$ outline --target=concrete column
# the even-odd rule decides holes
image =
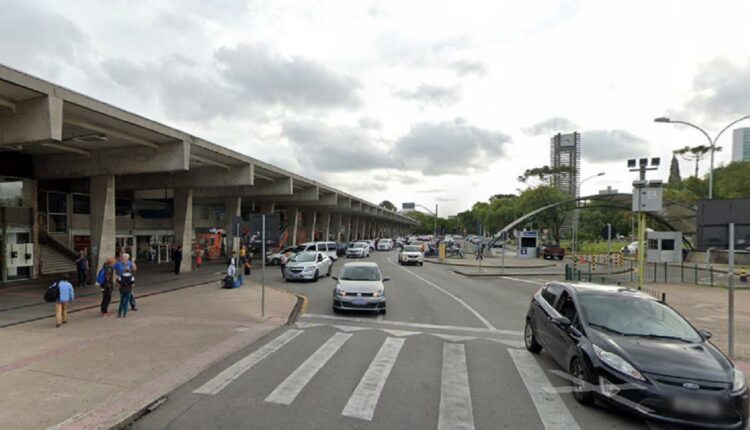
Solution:
[[[174,191],[174,219],[175,245],[182,247],[183,258],[180,265],[179,272],[182,273],[192,271],[191,244],[193,233],[193,222],[192,218],[193,202],[193,188],[176,188]]]
[[[351,235],[351,239],[349,240],[353,241],[361,238],[360,235],[361,231],[360,230],[360,218],[358,217],[353,217],[353,219],[350,224],[350,227],[353,223],[353,228],[350,228]]]
[[[260,213],[265,214],[272,214],[275,210],[275,203],[273,202],[262,202],[260,205]]]
[[[235,217],[241,216],[242,197],[240,196],[225,197],[225,223],[224,228],[227,241],[227,254],[231,255],[232,250],[239,255],[239,251],[240,237],[236,237]]]
[[[332,215],[331,221],[332,225],[332,233],[336,242],[341,241],[342,219],[342,214],[336,213]]]
[[[344,216],[343,224],[344,232],[344,241],[348,242],[352,240],[351,233],[352,222],[351,215],[348,215]]]
[[[315,239],[314,235],[317,224],[317,214],[315,210],[304,211],[304,222],[306,233],[306,239],[309,241],[314,241]]]
[[[293,246],[297,246],[297,235],[299,220],[299,211],[297,207],[288,207],[287,210],[287,223],[288,221],[287,229],[289,237],[290,238],[289,243]]]
[[[361,229],[360,234],[360,238],[363,239],[369,239],[367,231],[367,228],[369,220],[365,217],[363,217],[360,221]]]
[[[320,218],[321,228],[323,232],[323,240],[326,241],[331,240],[331,219],[332,217],[330,212],[322,212]]]
[[[90,178],[90,213],[89,217],[90,221],[91,266],[91,273],[96,274],[108,257],[114,257],[115,253],[115,179],[113,175],[107,175],[103,176],[95,176]]]

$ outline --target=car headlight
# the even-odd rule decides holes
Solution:
[[[313,266],[309,266],[304,268],[304,272],[311,272],[316,268]]]
[[[373,293],[373,297],[380,297],[384,296],[384,290],[380,290],[382,291],[377,291]]]
[[[339,296],[345,297],[347,294],[346,292],[342,290],[338,287],[336,287],[335,292],[336,295]]]
[[[645,377],[629,363],[624,359],[618,355],[604,350],[595,345],[593,345],[594,350],[598,358],[612,368],[623,374],[642,381],[646,381]]]
[[[744,373],[740,369],[735,367],[733,374],[732,393],[735,394],[743,391],[746,387],[746,379]]]

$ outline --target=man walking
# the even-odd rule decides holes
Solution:
[[[108,307],[111,303],[112,293],[114,288],[115,274],[114,268],[115,260],[113,257],[109,257],[106,261],[101,270],[102,270],[103,277],[97,276],[97,281],[102,289],[102,301],[100,307],[101,315],[107,317],[112,316],[108,311]]]
[[[121,277],[122,277],[125,272],[133,273],[137,271],[137,267],[134,261],[131,261],[128,253],[122,253],[119,260],[113,267],[117,277],[118,282]],[[138,311],[132,290],[128,298],[132,311]],[[132,287],[134,288],[134,284]]]
[[[69,276],[65,273],[61,279],[57,284],[59,291],[59,295],[56,304],[56,327],[58,328],[67,322],[67,314],[68,306],[75,298],[73,286],[69,281]]]
[[[78,277],[78,287],[83,287],[86,282],[89,269],[89,264],[85,254],[83,250],[80,250],[78,257],[75,261]]]
[[[180,271],[181,262],[183,257],[182,252],[182,247],[178,245],[174,252],[173,253],[174,267],[174,271],[175,275],[178,275]]]

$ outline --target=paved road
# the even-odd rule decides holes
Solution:
[[[404,268],[392,263],[396,254],[381,252],[370,257],[392,281],[387,285],[388,315],[334,314],[331,309],[332,279],[322,279],[317,283],[282,283],[278,269],[268,272],[269,283],[309,297],[309,304],[296,324],[275,331],[261,341],[223,361],[173,393],[163,405],[134,424],[137,429],[163,429],[245,428],[264,429],[348,429],[352,428],[407,429],[646,429],[650,425],[602,407],[585,408],[577,404],[570,394],[546,391],[547,386],[566,387],[566,381],[547,370],[558,369],[546,352],[534,357],[522,348],[523,321],[531,295],[539,286],[538,281],[498,278],[486,279],[466,278],[451,272],[449,267],[430,265]]]

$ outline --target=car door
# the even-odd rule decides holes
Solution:
[[[553,317],[557,316],[557,311],[554,307],[563,290],[561,286],[556,284],[548,284],[542,289],[541,294],[537,301],[538,309],[533,313],[535,334],[540,344],[546,348],[552,348],[554,344],[554,328]]]
[[[553,323],[551,331],[551,344],[548,350],[565,369],[571,349],[577,344],[577,340],[571,334],[570,327],[565,327],[561,325]],[[575,304],[572,294],[564,288],[556,302],[555,308],[558,313],[571,321],[571,325],[579,325],[578,310]]]

